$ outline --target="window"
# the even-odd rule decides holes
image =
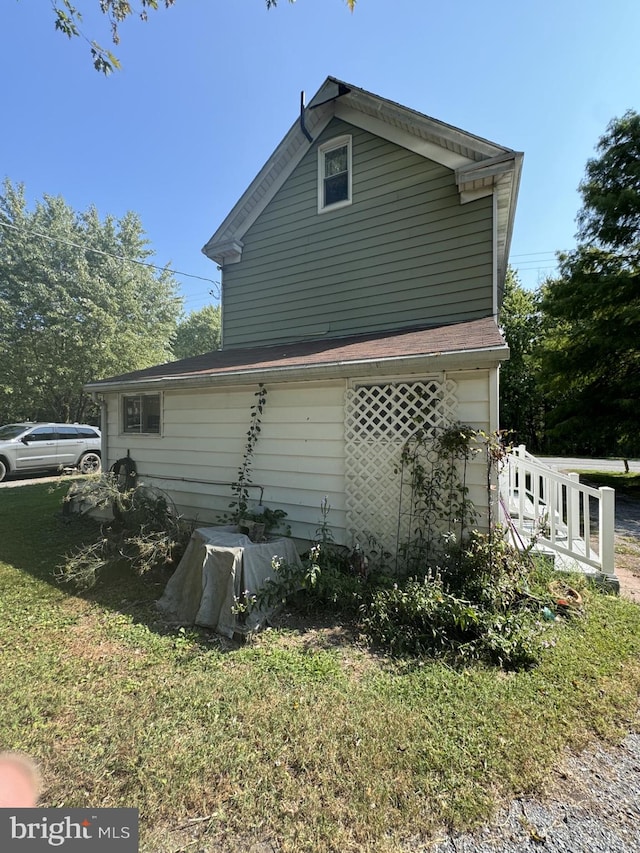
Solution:
[[[160,434],[160,394],[149,394],[145,395],[127,396],[123,397],[123,429],[124,433],[155,434]]]
[[[351,204],[352,188],[352,169],[351,136],[343,136],[323,144],[318,148],[318,211],[322,212]]]
[[[56,431],[54,427],[47,427],[38,428],[33,430],[25,436],[26,440],[30,442],[49,442],[57,440]]]
[[[81,427],[83,426],[77,428],[77,431],[80,438],[85,439],[93,439],[100,438],[100,434],[96,430],[89,427]]]
[[[66,441],[77,440],[79,439],[79,431],[77,427],[71,426],[57,426],[57,436],[58,440]]]

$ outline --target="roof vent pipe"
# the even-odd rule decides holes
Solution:
[[[305,116],[305,92],[301,90],[300,99],[300,127],[303,133],[309,142],[312,143],[313,139],[312,137],[306,128],[304,116]]]

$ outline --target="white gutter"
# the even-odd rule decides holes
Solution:
[[[507,345],[496,346],[460,351],[449,351],[411,356],[398,356],[376,359],[363,359],[334,362],[324,364],[298,365],[282,367],[249,368],[216,372],[188,374],[173,376],[148,377],[139,379],[87,384],[85,390],[101,392],[135,389],[140,390],[155,390],[161,388],[173,388],[234,385],[261,382],[278,382],[302,380],[347,378],[357,375],[385,375],[401,373],[422,373],[455,368],[476,368],[494,366],[510,357]]]

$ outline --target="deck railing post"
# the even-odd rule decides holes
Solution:
[[[568,488],[567,505],[567,522],[568,534],[570,545],[576,540],[580,538],[580,504],[579,475],[576,473],[568,473],[568,477],[574,485]]]
[[[599,518],[600,559],[602,572],[607,575],[615,575],[614,539],[615,517],[615,489],[608,487],[600,487]]]

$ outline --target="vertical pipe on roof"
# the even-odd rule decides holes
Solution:
[[[300,94],[300,127],[303,133],[309,142],[312,143],[313,139],[312,137],[306,128],[305,123],[304,114],[305,116],[305,93],[303,89]]]

